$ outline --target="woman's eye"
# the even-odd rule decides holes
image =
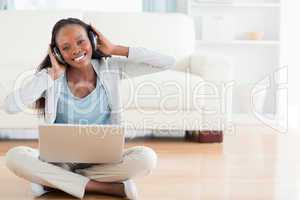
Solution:
[[[61,50],[66,51],[70,48],[68,47],[62,47],[64,48]]]
[[[79,39],[78,44],[82,44],[84,41],[85,40],[80,40]]]

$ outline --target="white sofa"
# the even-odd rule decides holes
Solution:
[[[193,20],[182,14],[126,13],[118,13],[82,11],[0,11],[0,17],[0,53],[1,57],[0,62],[0,106],[7,94],[28,78],[34,71],[46,54],[51,34],[51,30],[55,22],[62,18],[71,17],[76,17],[91,23],[114,43],[131,46],[141,46],[174,56],[176,60],[176,66],[169,70],[122,81],[122,94],[124,109],[124,125],[134,129],[165,130],[225,130],[231,111],[231,93],[230,88],[222,87],[223,83],[229,83],[232,79],[232,63],[224,57],[217,55],[208,55],[195,52],[195,36]],[[29,109],[21,113],[13,115],[6,114],[2,106],[0,110],[0,130],[36,129],[39,121],[36,115]],[[211,89],[216,85],[216,91]]]

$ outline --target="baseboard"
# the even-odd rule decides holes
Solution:
[[[0,129],[0,139],[36,139],[38,138],[38,134],[37,130],[33,129]]]
[[[126,138],[146,137],[183,137],[184,135],[184,131],[161,131],[155,130],[157,131],[143,130],[131,130],[126,132]],[[31,129],[0,129],[0,138],[1,140],[8,139],[38,139],[38,134],[37,130]]]
[[[36,139],[38,138],[38,134],[37,130],[33,129],[0,129],[0,139]],[[126,136],[126,138],[143,137],[147,136],[162,137],[183,137],[184,135],[184,131],[158,131],[160,130],[153,131],[141,130],[143,131],[135,130],[131,130]],[[252,116],[248,114],[232,114],[231,123],[237,126],[242,126],[246,125],[252,126],[250,125],[257,126],[266,126],[263,122],[253,116]]]

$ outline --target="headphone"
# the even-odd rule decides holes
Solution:
[[[92,58],[101,59],[103,57],[112,57],[109,55],[110,56],[105,55],[100,51],[97,48],[97,42],[98,38],[96,33],[95,33],[90,25],[88,25],[87,31],[89,40],[90,40],[92,48],[93,53],[92,54]],[[68,65],[67,64],[63,58],[62,54],[60,53],[59,48],[55,46],[55,43],[52,48],[52,51],[54,55],[58,61],[59,62],[64,65]]]

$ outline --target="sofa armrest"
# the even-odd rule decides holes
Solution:
[[[208,55],[196,53],[195,53],[191,55],[190,60],[190,67],[191,73],[196,74],[202,77],[204,80],[218,83],[227,82],[233,81],[233,63],[231,59],[231,58],[225,56],[219,55]]]
[[[0,82],[0,92],[1,90],[0,95],[0,111],[5,109],[4,102],[5,104],[5,98],[7,95],[7,91],[3,84]]]
[[[220,55],[211,55],[195,53],[190,56],[190,73],[201,76],[203,80],[207,82],[209,87],[205,93],[210,94],[203,99],[204,105],[212,110],[216,111],[216,114],[220,114],[220,116],[225,117],[228,121],[231,117],[232,111],[232,91],[234,86],[233,69],[233,63],[231,58]],[[209,114],[205,116],[208,120],[208,118],[214,119],[216,117],[213,115],[209,115]],[[214,97],[211,96],[212,92]]]

